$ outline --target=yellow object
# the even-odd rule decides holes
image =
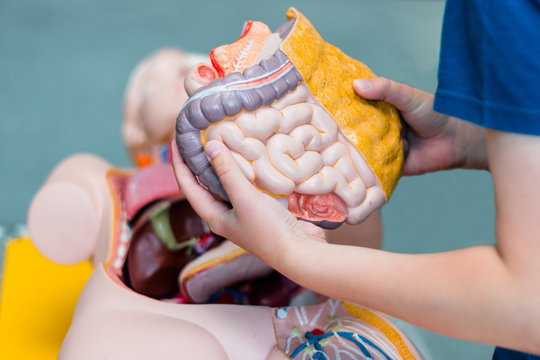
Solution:
[[[68,266],[59,265],[50,261],[42,256],[33,245],[28,238],[11,239],[6,245],[0,292],[0,359],[30,359],[34,360],[57,359],[61,344],[70,324],[76,302],[82,289],[93,269],[92,263],[86,261],[80,264]]]
[[[375,74],[365,65],[342,52],[339,48],[325,41],[305,16],[293,7],[287,11],[287,19],[296,19],[293,29],[281,45],[282,50],[292,62],[301,74],[312,94],[334,118],[343,134],[355,145],[375,172],[388,199],[401,175],[403,163],[403,147],[400,135],[401,125],[397,111],[393,106],[382,101],[371,101],[363,99],[354,92],[352,85],[353,80],[374,78]]]

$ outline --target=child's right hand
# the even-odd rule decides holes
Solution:
[[[464,121],[438,113],[433,110],[433,95],[418,89],[384,78],[380,77],[368,80],[354,80],[353,85],[356,92],[365,99],[383,100],[394,105],[401,113],[403,119],[410,128],[405,138],[408,143],[409,152],[404,165],[404,175],[417,175],[429,172],[459,168],[487,169],[487,163],[485,139],[485,131],[480,127]]]

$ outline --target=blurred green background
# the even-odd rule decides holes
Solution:
[[[311,20],[326,39],[367,64],[377,73],[431,92],[435,91],[440,34],[444,0],[335,0],[288,1],[278,0],[258,2],[242,0],[219,1],[215,0],[121,0],[0,0],[0,224],[24,223],[29,202],[55,164],[73,153],[86,152],[97,154],[119,167],[128,167],[130,163],[121,141],[120,129],[124,86],[133,67],[141,58],[164,46],[180,47],[187,51],[205,53],[216,46],[233,41],[239,35],[244,20],[260,20],[275,28],[284,22],[285,11],[290,6],[296,6]],[[488,173],[477,171],[451,171],[402,179],[390,202],[384,209],[385,239],[384,248],[392,251],[412,253],[441,251],[492,242],[494,218],[491,181]],[[453,339],[409,327],[409,331],[430,359],[491,359],[492,347]]]

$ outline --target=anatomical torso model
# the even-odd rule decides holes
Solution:
[[[185,101],[177,123],[177,144],[202,183],[226,201],[226,197],[201,150],[208,139],[221,139],[233,150],[245,173],[257,186],[281,199],[294,215],[328,228],[339,226],[343,222],[358,223],[386,200],[398,179],[402,161],[400,126],[394,109],[380,102],[360,111],[380,120],[363,123],[366,139],[353,139],[361,131],[338,120],[341,108],[350,108],[350,100],[330,106],[313,90],[320,87],[316,75],[307,81],[300,62],[291,60],[280,37],[312,30],[303,15],[291,9],[291,20],[274,35],[262,24],[252,22],[244,37],[234,44],[215,49],[212,56],[216,67],[200,64],[188,71],[192,64],[182,54],[170,49],[145,60],[136,70],[127,89],[124,138],[137,169],[120,170],[94,155],[75,155],[60,163],[35,197],[29,211],[29,231],[39,250],[53,261],[70,264],[91,258],[96,268],[81,295],[60,355],[61,359],[325,359],[416,359],[422,358],[403,333],[383,315],[360,306],[335,299],[325,298],[301,287],[277,273],[251,254],[213,233],[195,213],[178,188],[170,164],[170,143],[177,114]],[[227,61],[228,52],[242,54],[233,61]],[[190,98],[178,88],[185,81]],[[177,108],[172,115],[163,109]],[[249,64],[261,62],[256,69]]]

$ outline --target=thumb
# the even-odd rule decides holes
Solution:
[[[230,200],[233,204],[238,201],[241,201],[253,196],[248,194],[253,194],[251,190],[255,190],[253,186],[248,180],[234,159],[231,153],[222,142],[215,140],[210,140],[205,146],[205,151],[216,174],[220,180]]]
[[[393,105],[403,113],[412,113],[422,106],[426,98],[422,92],[422,91],[411,87],[405,84],[393,81],[383,77],[378,77],[367,80],[359,79],[353,81],[353,88],[359,95],[367,99],[378,100],[383,100]]]

